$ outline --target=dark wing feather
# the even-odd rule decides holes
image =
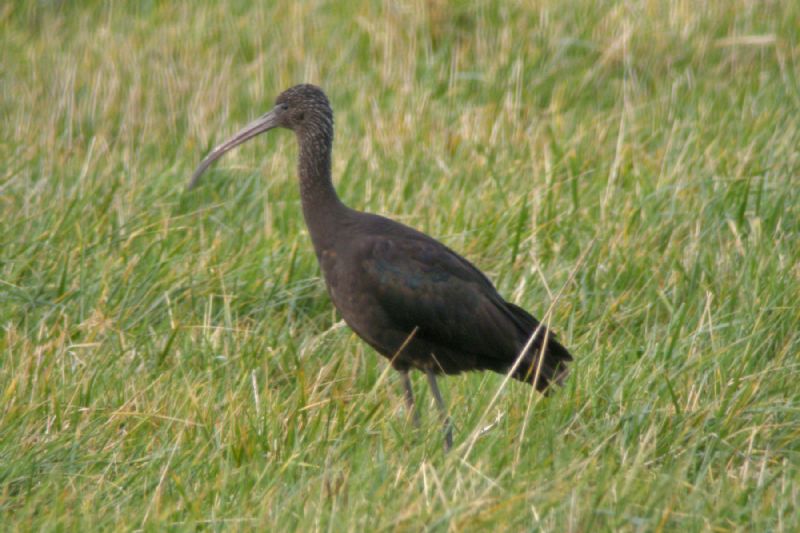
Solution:
[[[427,340],[443,344],[455,350],[478,350],[488,356],[500,345],[505,348],[514,348],[514,330],[497,305],[498,295],[477,270],[466,265],[443,246],[417,239],[385,238],[375,241],[362,263],[365,272],[370,278],[382,307],[398,326],[410,330],[418,326],[420,335]]]
[[[409,233],[390,237],[385,234],[363,243],[361,265],[384,311],[398,327],[411,331],[416,326],[421,339],[450,353],[462,354],[463,367],[457,370],[488,369],[503,372],[508,370],[539,323],[524,310],[503,300],[491,283],[476,267],[443,245],[421,234]],[[541,371],[543,387],[561,371],[561,363],[571,359],[567,351],[557,342],[551,341],[548,351],[555,350],[552,361],[547,352]],[[513,376],[532,383],[539,343],[535,343]],[[542,327],[541,338],[546,333]]]

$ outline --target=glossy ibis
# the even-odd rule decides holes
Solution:
[[[333,113],[326,95],[316,86],[305,84],[289,88],[276,99],[275,107],[217,147],[201,162],[191,179],[189,188],[193,187],[210,164],[234,147],[277,126],[294,131],[299,145],[298,170],[303,213],[331,300],[349,326],[399,371],[404,388],[404,397],[414,421],[418,422],[408,371],[417,368],[425,373],[444,423],[446,449],[452,446],[451,426],[435,376],[473,370],[492,370],[534,385],[539,392],[564,379],[571,354],[531,314],[502,298],[485,275],[469,262],[436,240],[411,228],[381,216],[356,211],[345,206],[337,196],[331,180],[331,154],[334,131]]]

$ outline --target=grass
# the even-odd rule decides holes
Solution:
[[[795,2],[589,2],[366,2],[321,2],[5,2],[0,11],[0,493],[3,528],[22,530],[149,529],[388,530],[703,531],[795,531],[800,529],[800,97],[800,5]],[[484,269],[509,299],[548,319],[577,357],[567,386],[545,400],[496,374],[472,374],[441,381],[456,427],[456,450],[444,455],[438,423],[423,377],[413,376],[425,417],[417,432],[406,421],[398,377],[338,319],[327,297],[300,213],[291,134],[274,132],[224,157],[196,193],[183,191],[190,172],[211,146],[266,109],[281,89],[306,80],[325,87],[338,114],[333,170],[340,195],[351,206],[391,216],[440,238]]]

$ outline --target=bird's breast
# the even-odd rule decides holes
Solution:
[[[360,270],[360,262],[355,260],[349,260],[346,252],[330,249],[323,249],[318,256],[320,265],[329,295],[334,305],[346,322],[358,331],[358,325],[364,318],[380,313],[375,300],[375,288],[366,286],[365,276]]]
[[[337,251],[332,249],[322,249],[318,256],[320,267],[330,296],[335,306],[341,310],[343,306],[347,306],[348,302],[354,298],[355,294],[350,289],[348,281],[350,275],[347,271],[347,262],[341,260]]]

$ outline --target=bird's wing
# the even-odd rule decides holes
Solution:
[[[443,245],[426,237],[411,234],[407,236],[383,237],[365,242],[361,259],[362,270],[383,311],[399,326],[409,331],[417,326],[419,335],[430,341],[452,348],[490,357],[516,351],[519,345],[520,328],[510,315],[507,305],[484,275],[467,261]]]

